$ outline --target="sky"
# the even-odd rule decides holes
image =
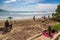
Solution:
[[[59,5],[60,4],[60,0],[0,0],[0,9],[2,9],[12,11],[55,11],[57,7],[57,5]]]

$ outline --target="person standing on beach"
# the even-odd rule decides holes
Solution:
[[[35,15],[33,18],[34,22],[35,20]]]
[[[43,18],[44,19],[46,19],[45,15]]]

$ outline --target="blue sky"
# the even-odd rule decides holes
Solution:
[[[60,0],[0,0],[0,9],[2,9],[12,11],[54,11],[57,7],[58,4],[60,4]]]

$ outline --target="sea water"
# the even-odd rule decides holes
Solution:
[[[45,16],[51,16],[53,14],[51,13],[12,13],[4,12],[0,12],[0,20],[5,20],[10,18],[7,18],[11,16],[12,18],[12,20],[20,19],[24,19],[33,18],[34,15],[37,19],[38,18]]]

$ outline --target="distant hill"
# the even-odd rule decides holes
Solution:
[[[5,11],[7,10],[0,9],[0,11]]]
[[[6,10],[0,9],[0,13],[3,12],[1,13],[6,13],[7,12],[8,13],[10,11]]]
[[[42,13],[40,12],[45,13],[47,12],[45,11],[11,11],[0,9],[0,12],[4,12],[15,13]]]

